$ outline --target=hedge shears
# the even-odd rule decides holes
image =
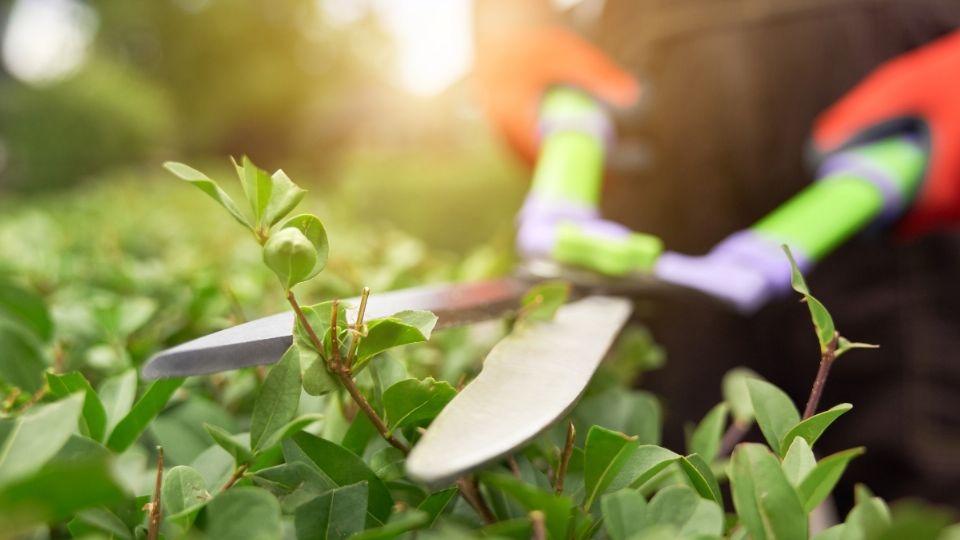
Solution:
[[[632,312],[631,297],[693,294],[720,301],[747,314],[790,286],[790,266],[780,247],[788,244],[802,267],[810,267],[864,227],[881,219],[893,219],[909,206],[920,184],[927,158],[920,144],[909,136],[893,137],[835,153],[821,165],[817,181],[749,229],[727,237],[705,256],[691,256],[665,251],[657,238],[628,230],[599,218],[598,210],[605,153],[612,143],[612,125],[603,106],[571,87],[550,90],[541,108],[541,149],[530,194],[519,217],[518,248],[526,260],[512,276],[477,283],[443,284],[371,295],[366,308],[367,317],[385,316],[404,309],[428,309],[438,316],[437,329],[499,318],[517,309],[529,286],[546,279],[565,279],[572,284],[572,302],[560,308],[554,320],[524,327],[508,335],[491,350],[479,375],[448,404],[415,445],[405,465],[411,478],[436,486],[513,453],[571,410]],[[143,368],[146,379],[197,375],[277,362],[292,343],[294,314],[287,312],[255,320],[205,336],[156,354]]]

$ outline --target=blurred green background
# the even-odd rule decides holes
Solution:
[[[357,223],[384,222],[402,229],[436,247],[463,252],[491,238],[517,208],[521,175],[483,124],[469,91],[469,2],[409,2],[405,9],[372,0],[160,0],[151,2],[56,0],[20,0],[2,4],[4,70],[0,75],[0,181],[4,201],[56,212],[56,205],[80,193],[106,189],[100,184],[132,179],[154,198],[167,190],[151,185],[160,182],[174,194],[186,189],[160,174],[160,162],[169,159],[226,165],[228,155],[247,154],[265,169],[284,168],[295,180],[343,206]],[[105,199],[99,203],[105,212],[122,212]],[[419,14],[423,32],[411,25]]]
[[[0,260],[0,277],[39,292],[53,311],[58,334],[57,352],[67,368],[93,368],[106,374],[137,364],[156,348],[283,307],[276,285],[261,266],[256,245],[212,202],[161,169],[163,160],[182,160],[208,173],[230,189],[236,187],[228,157],[246,154],[264,169],[281,168],[311,192],[302,209],[317,213],[331,230],[331,269],[303,292],[313,301],[356,294],[364,284],[378,291],[432,281],[477,278],[504,272],[512,258],[512,220],[523,196],[525,173],[484,123],[470,90],[470,1],[420,0],[398,4],[374,0],[163,0],[149,1],[18,0],[0,3]]]

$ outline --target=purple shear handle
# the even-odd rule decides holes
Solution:
[[[731,235],[714,247],[708,254],[701,256],[689,256],[667,251],[661,256],[654,269],[655,275],[665,281],[703,291],[730,304],[738,311],[744,314],[752,314],[773,298],[790,290],[791,267],[780,245],[750,230],[744,230]],[[805,271],[811,267],[811,261],[802,253],[790,248],[801,271]]]
[[[557,233],[560,224],[569,223],[577,225],[580,230],[589,236],[599,239],[623,239],[631,234],[631,230],[625,226],[601,218],[598,210],[591,206],[570,201],[545,198],[532,191],[528,196],[518,216],[517,248],[520,255],[525,258],[549,257],[553,252],[557,239]]]

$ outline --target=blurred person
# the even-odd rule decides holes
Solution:
[[[476,76],[480,100],[496,126],[519,155],[531,163],[537,153],[537,113],[544,91],[552,85],[574,85],[614,109],[618,144],[610,151],[601,208],[604,219],[586,217],[599,227],[625,227],[659,236],[670,249],[692,254],[707,253],[734,232],[744,230],[810,184],[809,154],[824,155],[858,141],[905,129],[923,135],[931,156],[917,200],[895,226],[856,236],[821,263],[809,278],[813,292],[827,304],[844,336],[881,345],[879,350],[846,355],[833,369],[820,408],[851,401],[856,408],[817,444],[821,454],[864,444],[868,453],[854,461],[836,493],[841,509],[850,507],[854,482],[865,482],[883,498],[918,496],[959,508],[960,394],[960,237],[944,231],[960,218],[960,4],[955,0],[740,0],[628,0],[586,1],[570,14],[557,13],[548,1],[476,0]],[[663,396],[666,445],[681,447],[683,422],[697,422],[720,397],[720,377],[734,365],[747,365],[784,389],[802,405],[818,368],[819,352],[807,311],[787,294],[745,317],[707,303],[681,298],[640,300],[637,311],[668,354],[668,368],[645,376],[643,386]],[[538,217],[525,209],[520,218],[520,230]],[[586,25],[576,14],[594,12]]]

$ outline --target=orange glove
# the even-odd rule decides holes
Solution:
[[[484,44],[478,52],[477,64],[475,73],[481,102],[489,116],[517,152],[528,162],[534,162],[538,147],[537,116],[542,95],[549,86],[563,84],[575,86],[614,106],[627,107],[635,103],[640,95],[639,86],[632,76],[614,63],[601,51],[574,33],[559,26],[548,26],[513,33],[506,38]]]
[[[919,49],[896,58],[881,66],[851,92],[817,119],[814,135],[815,148],[824,155],[854,144],[904,131],[917,130],[929,147],[930,161],[923,184],[912,207],[905,216],[900,226],[901,232],[911,235],[960,224],[960,30]]]

